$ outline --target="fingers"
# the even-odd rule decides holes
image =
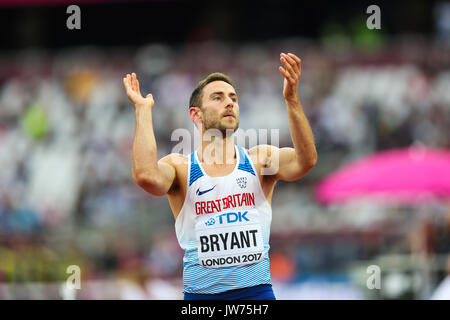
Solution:
[[[284,76],[289,83],[294,85],[297,81],[297,77],[294,70],[293,69],[291,65],[287,62],[285,58],[281,57],[280,59],[282,63],[285,68],[282,68],[280,65],[279,69],[280,73]]]
[[[280,60],[284,67],[284,68],[283,72],[286,79],[291,83],[295,82],[295,73],[293,69],[283,56],[282,58],[281,56]]]
[[[297,74],[299,70],[299,68],[296,62],[293,58],[288,55],[282,53],[281,56],[282,57],[285,59],[292,68],[294,70],[295,74]]]
[[[291,53],[288,53],[288,56],[292,58],[295,62],[297,67],[298,75],[299,79],[301,75],[301,59],[295,55]]]
[[[289,75],[283,67],[279,66],[279,70],[282,75],[287,78],[289,78]]]
[[[288,53],[288,57],[289,56],[296,61],[296,62],[300,67],[301,63],[301,59],[299,58],[295,55],[291,53]]]
[[[280,66],[279,69],[280,72],[290,84],[295,85],[296,81],[284,68]]]
[[[138,95],[139,91],[137,80],[134,73],[133,74],[133,75],[128,74],[123,78],[123,82],[126,90],[126,93],[128,97],[133,104],[137,103],[138,99],[139,99],[140,95]],[[137,92],[136,90],[137,87]]]
[[[137,92],[137,88],[136,81],[137,81],[135,73],[132,73],[131,78],[131,83],[133,90],[133,91]]]
[[[140,90],[140,86],[135,73],[130,74],[125,75],[127,76],[123,78],[123,82],[128,94],[132,93],[133,92],[138,94],[141,95]]]
[[[131,85],[131,83],[130,78],[128,73],[126,76],[126,77],[123,78],[123,82],[125,87],[127,91],[127,92],[132,90]]]
[[[136,92],[137,91],[136,88],[136,82],[135,84],[136,79],[134,75],[134,73],[132,73],[130,77],[131,86],[133,90],[134,91]]]
[[[285,74],[281,73],[290,80],[296,81],[300,78],[301,70],[301,61],[298,57],[293,54],[289,53],[287,55],[281,52],[280,56],[280,60],[284,67]]]
[[[131,78],[131,79],[133,90],[139,94],[140,94],[139,81],[138,81],[135,73],[132,73]]]

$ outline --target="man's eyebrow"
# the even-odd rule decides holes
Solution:
[[[210,94],[210,96],[212,96],[215,94],[222,95],[225,93],[221,91],[217,91]],[[229,94],[229,95],[236,96],[237,96],[237,94],[233,92],[232,92],[230,93]]]

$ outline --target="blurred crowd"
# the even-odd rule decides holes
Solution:
[[[280,283],[300,283],[321,275],[325,281],[352,284],[352,262],[374,259],[381,254],[428,254],[445,255],[450,252],[450,208],[448,203],[430,203],[419,208],[383,206],[375,203],[325,207],[314,201],[314,187],[319,180],[349,161],[381,150],[418,145],[450,149],[450,48],[428,39],[403,37],[391,40],[369,51],[350,47],[332,48],[300,38],[241,44],[214,42],[180,45],[153,44],[145,47],[104,49],[89,47],[49,51],[34,49],[0,55],[0,209],[0,283],[51,282],[65,281],[67,265],[79,265],[86,282],[125,279],[132,285],[113,298],[150,298],[156,295],[142,295],[147,282],[155,284],[159,292],[168,286],[169,298],[175,287],[181,290],[182,252],[176,241],[172,216],[166,197],[153,197],[136,186],[131,177],[131,163],[135,121],[134,109],[127,99],[122,82],[123,75],[133,72],[137,73],[143,94],[152,93],[155,99],[153,118],[159,158],[169,153],[178,142],[172,135],[176,128],[186,128],[194,135],[194,126],[188,115],[188,103],[191,92],[199,80],[212,71],[224,72],[233,78],[240,101],[240,125],[242,129],[279,129],[279,146],[290,146],[291,142],[282,93],[283,80],[277,69],[280,51],[296,53],[302,60],[302,73],[299,92],[301,101],[314,133],[319,157],[318,165],[299,182],[277,184],[273,202],[272,245],[272,273],[274,281]],[[433,280],[432,288],[445,276],[445,269],[440,269],[441,274]],[[359,297],[350,286],[351,297]]]

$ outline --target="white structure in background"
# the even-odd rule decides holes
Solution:
[[[440,284],[436,289],[432,295],[430,299],[433,300],[450,300],[450,275],[448,275]]]
[[[65,281],[60,285],[60,289],[59,292],[63,300],[76,300],[77,293],[75,288],[72,286],[68,286],[66,282]]]

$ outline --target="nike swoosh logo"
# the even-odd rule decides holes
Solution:
[[[196,192],[197,195],[199,196],[204,194],[214,189],[216,185],[210,189],[202,191],[200,191],[199,187]]]

